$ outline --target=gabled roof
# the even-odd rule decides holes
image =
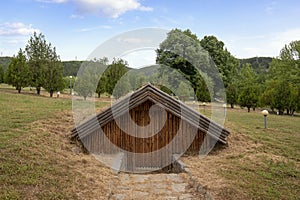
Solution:
[[[131,94],[129,94],[119,100],[110,107],[106,109],[98,114],[93,118],[86,121],[75,128],[72,129],[71,134],[72,138],[80,136],[81,139],[85,137],[91,133],[99,128],[99,124],[103,126],[117,117],[122,116],[126,112],[148,100],[162,105],[165,110],[180,118],[184,120],[193,126],[206,133],[212,137],[225,144],[228,143],[226,139],[230,132],[218,124],[209,119],[198,112],[189,107],[180,101],[174,98],[150,84],[147,84],[141,88]]]

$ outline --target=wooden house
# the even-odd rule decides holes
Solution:
[[[167,94],[150,84],[149,83],[136,91],[120,99],[110,107],[101,112],[94,117],[84,122],[72,130],[72,138],[76,138],[81,141],[89,152],[95,154],[115,154],[122,153],[122,167],[127,171],[131,171],[140,168],[161,168],[171,163],[174,155],[182,155],[187,151],[199,153],[204,153],[210,150],[215,142],[226,144],[229,131],[173,97]]]

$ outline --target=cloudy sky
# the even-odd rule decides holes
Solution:
[[[282,0],[255,0],[249,1],[227,0],[186,0],[182,1],[160,0],[11,0],[1,1],[0,34],[0,56],[11,56],[17,53],[19,48],[24,48],[30,36],[34,31],[41,32],[46,36],[46,40],[55,45],[62,60],[85,60],[96,47],[113,37],[128,31],[149,27],[154,27],[169,30],[173,28],[189,29],[201,39],[204,35],[215,35],[218,39],[223,41],[230,52],[238,58],[246,58],[256,56],[278,56],[280,49],[286,44],[293,40],[300,40],[300,1]],[[148,56],[134,52],[126,58],[131,59],[135,58],[143,63],[143,58],[154,61],[154,54],[147,50]]]

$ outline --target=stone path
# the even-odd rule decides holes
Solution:
[[[198,188],[195,189],[192,185],[188,175],[186,173],[172,174],[132,174],[120,173],[118,175],[119,183],[115,183],[112,187],[111,195],[109,199],[118,200],[141,199],[145,200],[152,199],[182,199],[186,200],[201,199],[212,199],[207,193],[198,191]]]

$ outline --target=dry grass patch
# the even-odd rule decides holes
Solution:
[[[13,198],[20,199],[106,199],[110,191],[111,183],[115,177],[111,169],[104,166],[92,156],[81,153],[75,154],[72,150],[76,145],[71,144],[68,136],[73,125],[71,112],[66,112],[57,113],[54,118],[43,120],[34,121],[27,132],[23,132],[21,136],[10,141],[13,145],[1,152],[1,160],[3,163],[1,166],[1,181],[4,183],[0,187],[1,195],[1,199],[9,199]]]

